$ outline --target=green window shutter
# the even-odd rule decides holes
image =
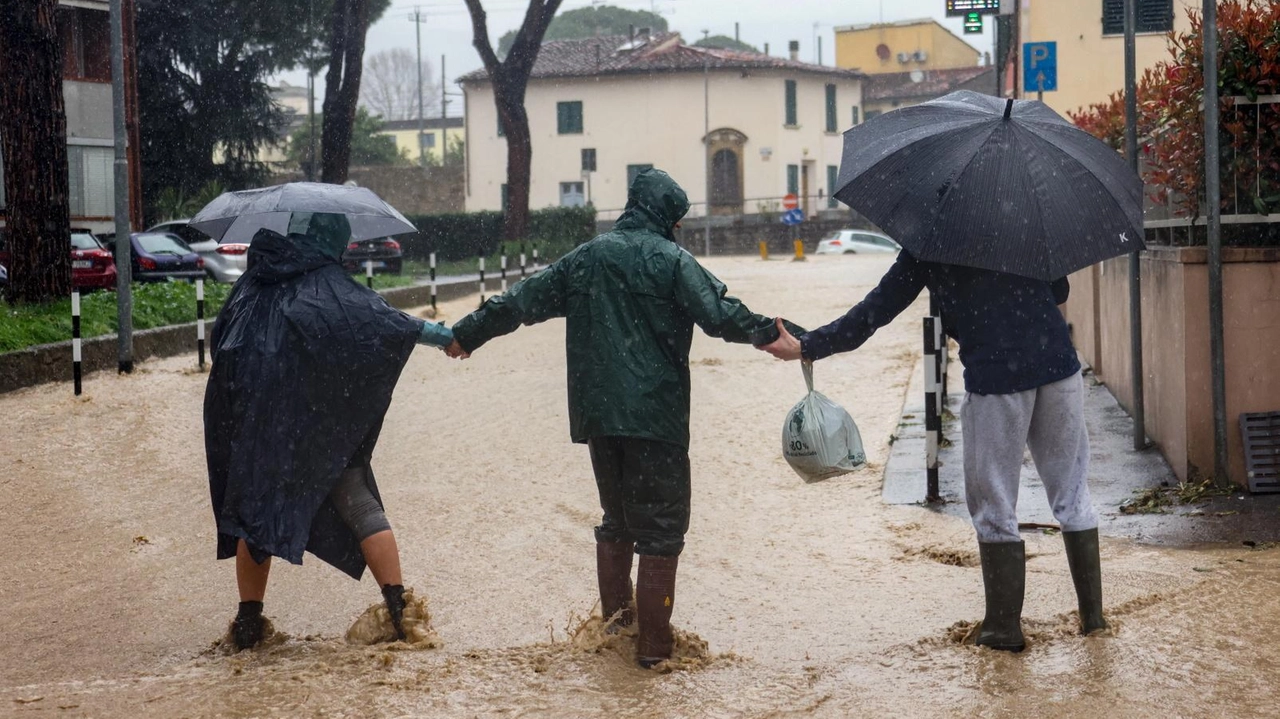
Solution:
[[[797,90],[796,81],[792,80],[785,80],[785,124],[788,126],[794,126],[798,124],[797,115]]]
[[[826,112],[826,132],[836,132],[838,123],[837,116],[837,89],[835,84],[828,84],[825,86]]]
[[[497,118],[497,137],[505,137],[505,131],[502,118],[500,113]]]
[[[799,166],[793,164],[787,166],[787,193],[790,194],[798,195],[799,191]]]
[[[827,177],[828,207],[833,209],[837,207],[837,201],[834,195],[837,188],[838,176],[838,166],[834,165],[827,165]]]
[[[581,134],[583,130],[583,110],[581,101],[574,101],[557,103],[557,125],[559,134]]]
[[[857,126],[860,122],[860,106],[853,106],[851,115],[852,117],[852,126]]]

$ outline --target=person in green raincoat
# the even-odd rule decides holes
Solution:
[[[638,620],[637,660],[648,668],[671,656],[673,640],[670,625],[677,565],[690,519],[689,417],[690,413],[689,353],[695,324],[709,335],[729,342],[763,344],[772,340],[774,319],[756,314],[726,292],[726,287],[675,242],[673,231],[690,207],[685,192],[664,171],[645,170],[631,184],[626,208],[613,230],[591,240],[456,323],[449,356],[464,358],[494,338],[555,317],[567,318],[568,399],[571,439],[589,447],[604,518],[596,529],[598,578],[602,613],[612,630]],[[633,554],[639,554],[639,567],[632,608],[631,564]]]

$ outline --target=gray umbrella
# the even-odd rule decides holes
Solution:
[[[1041,102],[1007,100],[962,90],[920,105],[893,111],[846,131],[836,197],[879,226],[918,259],[983,268],[1047,280],[1057,279],[1084,267],[1143,247],[1142,182],[1118,152],[1065,120]]]
[[[204,207],[190,222],[190,226],[219,241],[248,243],[259,229],[265,228],[287,235],[290,216],[295,212],[344,214],[349,221],[353,240],[370,239],[414,232],[416,228],[398,211],[367,188],[319,183],[298,182],[245,191],[224,193]]]

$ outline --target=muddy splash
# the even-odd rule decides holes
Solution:
[[[431,617],[426,598],[411,588],[404,592],[405,605],[402,627],[407,637],[404,643],[417,648],[438,648],[443,644],[431,626]],[[368,607],[356,620],[344,635],[349,644],[366,645],[386,643],[395,641],[395,630],[385,603],[379,602]]]

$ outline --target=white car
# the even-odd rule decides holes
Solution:
[[[189,220],[182,219],[165,222],[148,229],[147,233],[160,232],[176,234],[202,258],[207,272],[216,282],[234,283],[247,270],[247,258],[248,244],[219,242],[189,226]]]
[[[874,253],[897,253],[901,248],[897,243],[887,236],[876,232],[864,230],[841,230],[832,233],[820,241],[815,254],[851,254]]]

